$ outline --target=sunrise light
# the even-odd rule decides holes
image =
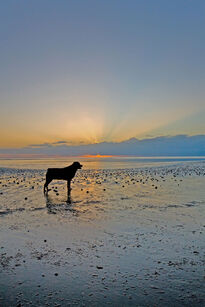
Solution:
[[[111,158],[116,156],[114,155],[105,155],[97,154],[95,155],[89,154],[81,156],[84,158]]]

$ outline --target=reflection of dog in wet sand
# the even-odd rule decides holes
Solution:
[[[60,180],[66,180],[67,182],[68,193],[71,189],[70,187],[71,181],[75,175],[77,170],[82,168],[82,165],[78,162],[74,162],[73,164],[67,167],[63,168],[48,168],[46,175],[46,181],[44,185],[44,193],[47,192],[48,192],[48,185],[51,181],[55,179]]]

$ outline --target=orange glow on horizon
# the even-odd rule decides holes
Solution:
[[[108,158],[115,157],[115,155],[105,155],[97,154],[95,155],[89,154],[81,156],[84,158]]]

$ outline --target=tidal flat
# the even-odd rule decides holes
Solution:
[[[204,286],[205,278],[204,268],[205,260],[205,161],[193,161],[166,165],[152,165],[134,168],[107,169],[81,169],[73,180],[71,194],[67,195],[66,185],[65,181],[52,181],[48,195],[43,195],[43,187],[46,169],[4,167],[0,169],[0,306],[166,306],[205,306]]]

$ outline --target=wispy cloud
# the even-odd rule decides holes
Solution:
[[[28,148],[37,148],[48,147],[52,147],[52,143],[44,143],[40,144],[30,144],[30,145],[25,147],[25,149]]]
[[[54,145],[58,145],[61,144],[59,145],[63,144],[67,144],[69,142],[65,141],[59,141],[51,143]]]
[[[31,148],[29,147],[35,148],[50,147],[61,145],[68,145],[72,144],[72,142],[64,141],[57,141],[55,142],[48,142],[37,144],[31,144],[25,147],[26,148]]]

